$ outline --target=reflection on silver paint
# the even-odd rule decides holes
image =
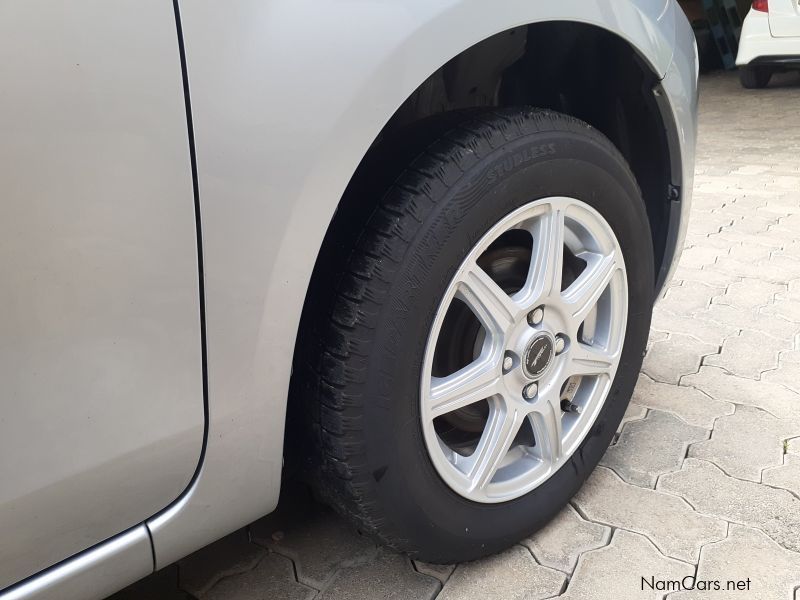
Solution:
[[[141,525],[110,540],[95,548],[68,560],[46,572],[5,592],[0,591],[0,600],[90,600],[94,598],[103,598],[121,588],[140,579],[150,573],[153,567],[151,545],[145,526]]]
[[[140,523],[178,497],[196,468],[202,444],[203,412],[195,222],[182,81],[172,4],[161,0],[84,0],[52,3],[45,0],[4,0],[0,5],[0,143],[0,340],[0,589]]]
[[[681,169],[681,190],[679,220],[672,239],[668,240],[666,260],[672,259],[664,280],[664,287],[670,281],[679,261],[688,224],[693,188],[697,126],[698,89],[697,84],[699,69],[694,33],[682,10],[677,20],[675,53],[672,61],[661,83],[676,127],[677,147],[673,148],[674,157]]]
[[[671,61],[675,36],[675,3],[671,0],[562,0],[555,2],[504,0],[502,10],[486,0],[342,0],[335,2],[320,0],[193,0],[181,4],[195,131],[204,246],[209,393],[209,432],[206,459],[195,485],[179,503],[150,522],[159,568],[275,508],[279,490],[285,408],[295,336],[306,289],[321,241],[345,186],[380,129],[414,89],[450,58],[493,34],[527,23],[559,19],[591,23],[616,33],[633,44],[658,75],[664,75]]]

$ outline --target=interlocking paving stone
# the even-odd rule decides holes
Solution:
[[[769,260],[763,260],[755,262],[748,262],[734,259],[727,256],[720,257],[714,265],[715,269],[737,275],[741,277],[748,277],[776,283],[784,283],[789,279],[800,278],[800,261],[796,261],[773,254]]]
[[[266,550],[254,544],[250,543],[247,531],[242,529],[202,549],[179,562],[179,572],[180,588],[196,596],[201,596],[213,586],[216,582],[225,577],[245,572],[253,568],[266,554]]]
[[[795,324],[800,323],[800,300],[782,298],[779,293],[773,304],[764,307],[761,312],[765,314],[775,315],[785,320]]]
[[[631,402],[653,409],[669,412],[675,415],[688,424],[711,429],[716,418],[734,413],[734,405],[730,403],[713,399],[695,388],[681,385],[666,384],[654,381],[644,374],[640,374]]]
[[[459,564],[435,600],[541,600],[558,594],[563,588],[567,578],[564,573],[536,564],[529,550],[521,546],[513,546],[507,550],[482,560]]]
[[[690,336],[678,334],[671,334],[670,338],[654,343],[645,357],[642,370],[654,380],[670,383],[679,383],[682,376],[697,372],[703,357],[718,352],[718,346],[701,342]]]
[[[712,322],[731,328],[735,328],[737,333],[740,329],[745,328],[782,340],[791,340],[793,335],[791,327],[787,327],[787,323],[781,320],[759,312],[758,307],[746,308],[739,308],[734,306],[712,302],[709,307],[695,314],[697,318]]]
[[[776,369],[763,373],[762,380],[782,385],[796,393],[800,394],[800,351],[796,350],[792,350],[779,353],[778,364]]]
[[[725,293],[715,298],[712,302],[716,303],[729,305],[740,308],[747,309],[768,304],[772,301],[777,293],[786,290],[786,286],[762,281],[755,279],[748,278],[736,283],[730,284],[725,291]]]
[[[783,488],[792,492],[800,498],[800,455],[787,453],[783,457],[783,464],[779,466],[766,469],[762,474],[762,479],[763,483],[776,487]]]
[[[568,572],[572,572],[581,553],[604,546],[610,540],[611,528],[584,520],[575,510],[572,506],[568,505],[544,528],[521,542],[525,546],[529,549],[538,562],[543,565]]]
[[[791,550],[800,551],[800,500],[788,491],[728,476],[711,462],[688,458],[680,471],[665,475],[659,479],[658,489],[681,495],[700,513],[760,529],[781,545]]]
[[[683,562],[663,556],[645,536],[619,529],[614,532],[610,545],[606,547],[583,554],[565,593],[558,597],[564,600],[661,600],[665,592],[651,590],[646,587],[643,591],[641,578],[651,575],[655,575],[666,580],[680,579],[694,572],[694,567]]]
[[[654,312],[651,326],[655,331],[686,335],[713,346],[715,350],[720,346],[726,338],[737,334],[740,330],[740,324],[736,323],[719,322],[710,318],[705,318],[707,308],[691,316],[672,313],[657,305]]]
[[[446,565],[434,564],[417,561],[412,560],[412,563],[417,571],[423,574],[436,578],[443,584],[447,581],[455,568],[455,565]]]
[[[800,554],[782,548],[762,532],[751,528],[733,524],[726,540],[704,546],[698,568],[697,581],[719,581],[722,589],[718,591],[704,591],[699,589],[678,592],[669,596],[670,600],[740,599],[755,600],[769,600],[792,599],[796,585],[800,585]],[[746,589],[736,588],[739,580]],[[728,585],[734,586],[729,591]]]
[[[251,525],[251,535],[254,542],[291,558],[295,564],[299,581],[321,590],[339,567],[349,566],[364,563],[377,557],[378,549],[373,541],[359,534],[352,526],[328,509],[314,505],[307,511],[302,511],[285,518],[277,531],[273,518],[268,517]]]
[[[787,454],[793,454],[800,455],[800,436],[795,438],[791,438],[785,441],[785,450]]]
[[[777,367],[777,359],[779,350],[791,349],[791,345],[760,332],[745,329],[737,336],[726,339],[723,343],[721,352],[717,355],[706,357],[704,364],[711,366],[719,366],[736,375],[753,379],[759,379],[761,374],[766,371]]]
[[[701,283],[691,283],[686,285],[670,287],[664,297],[660,304],[660,308],[681,314],[688,314],[706,307],[710,304],[712,298],[720,295],[726,292],[724,288]]]
[[[677,496],[628,484],[607,468],[599,467],[590,477],[576,496],[574,502],[580,513],[592,521],[637,532],[647,536],[665,555],[687,561],[696,560],[701,546],[705,543],[724,538],[726,530],[726,524],[718,519],[696,513],[689,504]]]
[[[705,283],[716,286],[723,287],[740,279],[736,274],[718,272],[713,269],[696,269],[678,265],[675,271],[675,279],[687,282],[692,282]]]
[[[179,589],[178,584],[178,569],[176,565],[172,565],[156,572],[144,579],[107,598],[106,600],[195,600],[188,593]]]
[[[690,385],[701,390],[716,400],[724,401],[759,407],[777,417],[787,419],[797,419],[800,405],[800,394],[790,390],[781,385],[767,381],[757,381],[732,375],[720,368],[716,367],[703,366],[697,374],[684,377],[682,381],[682,385]]]
[[[731,246],[728,256],[733,259],[746,261],[761,260],[768,259],[772,251],[770,247],[761,244],[745,243],[739,243]]]
[[[732,476],[757,482],[761,481],[761,471],[766,468],[781,465],[783,458],[783,440],[789,435],[800,432],[800,425],[794,425],[756,408],[741,405],[733,415],[720,418],[717,422],[709,440],[696,443],[689,448],[689,456],[710,461]]]
[[[647,408],[631,402],[626,409],[617,431],[619,433],[627,423],[634,421],[643,419],[647,413]]]
[[[517,545],[505,551],[480,561],[460,564],[444,586],[436,600],[542,600],[558,594],[563,588],[566,578],[563,573],[537,564],[527,548]]]
[[[718,248],[695,246],[696,247],[685,248],[681,256],[679,264],[691,268],[702,268],[708,265],[713,265],[717,260],[721,256],[727,255],[729,251],[727,248]]]
[[[378,598],[388,600],[405,600],[409,599],[420,600],[432,599],[441,588],[441,583],[435,578],[418,572],[413,568],[410,559],[384,549],[375,560],[356,566],[342,568],[337,571],[331,581],[315,600],[373,600]]]
[[[651,409],[644,419],[628,423],[623,430],[616,444],[608,449],[600,463],[612,469],[626,482],[643,487],[654,487],[659,475],[679,469],[690,443],[708,439],[708,431],[703,428],[689,425],[671,414]]]
[[[251,570],[241,574],[222,579],[207,592],[199,596],[199,600],[263,600],[267,598],[279,598],[283,600],[309,600],[315,597],[317,591],[298,582],[294,579],[294,572],[291,561],[287,558],[274,554],[268,554]]]

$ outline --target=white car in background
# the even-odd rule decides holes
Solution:
[[[772,74],[779,71],[790,69],[800,69],[800,2],[796,0],[754,0],[751,9],[744,21],[738,51],[736,63],[739,68],[741,85],[746,88],[762,88],[767,85]]]

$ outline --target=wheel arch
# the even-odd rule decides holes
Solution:
[[[229,3],[181,3],[181,23],[185,41],[197,159],[197,178],[203,225],[204,282],[208,344],[209,431],[205,458],[197,478],[182,500],[148,522],[159,568],[272,510],[277,502],[281,477],[287,393],[302,321],[302,303],[310,298],[326,254],[323,240],[348,206],[341,198],[384,128],[415,89],[452,58],[499,33],[537,23],[574,21],[608,31],[636,50],[654,75],[663,76],[671,65],[675,34],[674,1],[665,0],[566,0],[548,3],[507,0],[500,11],[491,3],[472,0],[332,3],[321,0],[234,0]]]

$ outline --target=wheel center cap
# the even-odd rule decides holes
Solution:
[[[551,364],[555,353],[555,341],[553,337],[546,333],[540,333],[530,341],[524,353],[522,363],[523,369],[526,375],[532,379],[538,379],[547,371]]]

